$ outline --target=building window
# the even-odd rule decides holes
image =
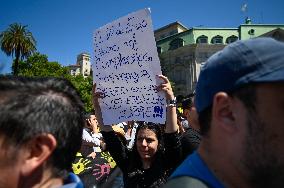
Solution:
[[[223,37],[218,35],[214,37],[213,37],[211,41],[212,44],[223,44]]]
[[[255,34],[255,30],[254,29],[250,29],[248,32],[249,35],[254,35]]]
[[[227,44],[232,43],[238,40],[238,37],[233,35],[229,37],[226,39],[226,42]]]
[[[88,75],[88,70],[85,70],[84,75],[84,76],[88,76],[89,74]]]
[[[198,37],[196,41],[196,43],[201,44],[207,44],[208,42],[208,37],[204,35],[201,35],[203,36]]]
[[[89,57],[85,57],[83,58],[85,61],[89,61],[91,59]]]
[[[162,53],[162,48],[158,46],[157,49],[158,54]]]
[[[183,39],[179,38],[174,39],[173,41],[171,41],[169,45],[170,45],[169,50],[174,50],[180,47],[184,46],[184,42]]]

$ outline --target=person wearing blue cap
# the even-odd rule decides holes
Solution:
[[[244,40],[237,41],[229,45],[209,58],[201,71],[196,88],[196,93],[195,104],[198,114],[198,121],[200,125],[200,131],[203,137],[198,149],[192,154],[187,157],[171,176],[165,187],[186,187],[203,188],[208,187],[213,188],[234,187],[251,188],[274,187],[284,187],[284,74],[284,43],[275,40],[270,38],[256,38],[254,39]]]

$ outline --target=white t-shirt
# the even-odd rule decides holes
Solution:
[[[89,133],[87,130],[87,128],[84,128],[83,131],[82,139],[86,141],[86,142],[90,142],[95,144],[97,146],[93,146],[94,153],[95,152],[99,152],[101,151],[100,147],[100,143],[102,138],[102,134],[100,133]]]
[[[135,121],[134,124],[132,128],[131,135],[129,135],[125,134],[125,137],[128,143],[127,148],[131,149],[133,147],[136,133],[136,128],[137,130],[138,125]]]

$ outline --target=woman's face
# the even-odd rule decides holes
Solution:
[[[142,160],[151,160],[154,155],[156,154],[158,146],[158,140],[156,135],[155,132],[149,129],[140,129],[137,136],[137,140],[136,144],[137,150]]]

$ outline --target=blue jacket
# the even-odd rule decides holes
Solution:
[[[68,177],[67,178],[64,182],[64,185],[59,188],[84,188],[83,184],[78,176],[73,173],[69,173]]]
[[[185,176],[189,176],[193,178],[195,178],[201,181],[207,185],[211,188],[225,188],[223,184],[217,179],[204,162],[201,158],[199,154],[195,151],[195,152],[187,157],[183,162],[173,173],[170,177],[170,179],[173,179],[177,177]]]

